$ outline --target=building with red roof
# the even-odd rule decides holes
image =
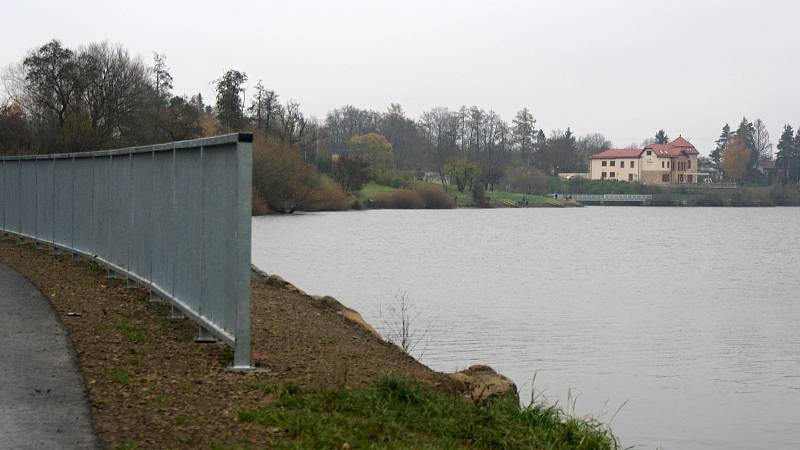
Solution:
[[[590,178],[598,180],[604,179],[634,182],[639,182],[647,184],[697,184],[697,171],[698,167],[697,158],[699,153],[693,145],[681,136],[667,144],[649,144],[643,148],[609,149],[591,156],[590,161]]]

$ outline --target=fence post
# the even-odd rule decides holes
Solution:
[[[251,202],[252,186],[252,135],[244,135],[240,134],[237,145],[237,178],[238,182],[237,191],[237,250],[236,295],[236,338],[234,348],[234,369],[252,369],[251,363],[250,288],[252,206]]]

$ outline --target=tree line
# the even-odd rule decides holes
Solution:
[[[200,93],[190,95],[173,93],[173,79],[165,55],[154,54],[150,63],[121,46],[102,42],[69,49],[55,39],[28,53],[22,60],[6,69],[3,79],[8,97],[0,103],[0,154],[24,154],[88,151],[187,139],[234,131],[252,131],[257,135],[256,162],[284,168],[268,172],[275,177],[291,169],[302,174],[303,198],[313,198],[315,190],[333,180],[344,193],[352,193],[370,179],[391,177],[400,172],[436,174],[437,180],[446,189],[451,182],[460,191],[479,188],[493,189],[500,182],[522,185],[536,184],[538,179],[563,173],[587,171],[587,157],[614,145],[600,132],[577,137],[569,128],[544,133],[529,107],[520,109],[509,122],[493,110],[475,106],[462,106],[457,109],[438,107],[423,111],[418,118],[409,117],[399,104],[391,104],[384,112],[347,105],[331,110],[321,119],[305,116],[296,100],[281,101],[280,95],[259,80],[247,90],[248,74],[231,68],[213,81],[216,97],[208,104]],[[759,161],[772,158],[772,147],[764,122],[743,120],[735,132],[726,123],[710,161],[739,181],[759,181]],[[783,181],[800,180],[800,135],[787,124],[778,144],[777,164]],[[666,143],[670,140],[662,129],[646,143]]]
[[[472,106],[458,109],[436,108],[426,111],[416,120],[408,117],[400,105],[392,104],[383,113],[347,105],[330,111],[323,120],[305,117],[296,101],[281,103],[279,95],[259,80],[251,90],[247,104],[244,95],[248,74],[230,69],[214,82],[217,97],[213,105],[206,105],[201,93],[189,96],[173,94],[173,79],[163,55],[155,54],[149,64],[123,47],[102,42],[71,49],[54,40],[32,51],[20,62],[7,69],[3,77],[8,96],[0,107],[0,149],[6,153],[29,153],[85,151],[195,137],[211,132],[254,129],[281,135],[289,145],[298,146],[309,161],[322,153],[346,153],[352,136],[376,133],[385,136],[395,149],[395,167],[402,169],[441,169],[451,157],[467,157],[481,165],[486,180],[495,182],[504,165],[512,160],[541,168],[549,172],[582,170],[586,166],[583,156],[611,144],[601,135],[588,135],[578,139],[569,131],[554,131],[548,136],[536,126],[536,120],[528,108],[522,108],[509,124],[494,111]]]

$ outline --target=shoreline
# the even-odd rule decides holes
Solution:
[[[253,354],[258,370],[241,374],[225,370],[232,360],[231,350],[222,343],[196,344],[197,326],[187,320],[168,320],[168,305],[150,302],[146,289],[126,287],[125,279],[107,279],[105,270],[89,260],[73,261],[68,254],[54,254],[48,246],[40,248],[6,239],[0,241],[0,260],[26,277],[44,294],[63,321],[78,356],[80,370],[90,401],[96,436],[104,448],[258,448],[310,444],[317,434],[295,428],[292,420],[273,415],[296,407],[297,421],[320,420],[313,409],[300,408],[294,400],[275,411],[290,395],[298,401],[313,402],[330,395],[364,396],[365,407],[373,407],[382,382],[400,389],[408,389],[437,404],[444,402],[478,420],[485,408],[502,410],[515,425],[506,430],[522,442],[539,433],[562,435],[572,428],[580,430],[567,433],[602,443],[598,448],[615,448],[616,440],[606,426],[569,416],[559,409],[536,404],[521,409],[514,384],[486,366],[477,366],[455,374],[437,373],[383,339],[357,313],[330,297],[313,297],[278,277],[255,272],[252,280]],[[384,421],[379,417],[362,417],[347,409],[340,413],[344,422],[328,424],[334,443],[342,433],[354,433],[362,421]],[[393,418],[401,428],[418,431],[399,434],[396,439],[431,439],[423,423],[405,423],[402,415]],[[551,430],[533,428],[522,418],[527,414],[548,414]],[[465,444],[457,434],[437,437],[443,445]],[[474,433],[493,433],[498,424]],[[273,417],[262,424],[261,413]],[[342,408],[354,400],[342,399]],[[77,310],[81,316],[66,315]],[[429,420],[449,420],[446,416]]]

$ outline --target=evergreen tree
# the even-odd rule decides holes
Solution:
[[[755,129],[753,123],[749,122],[744,116],[736,132],[736,136],[746,147],[750,153],[750,169],[754,168],[758,166],[759,154],[755,142]]]
[[[790,174],[790,179],[800,183],[800,127],[798,127],[794,140],[794,144],[792,150],[790,158],[792,162],[791,166],[793,170]]]
[[[669,138],[663,129],[661,129],[656,133],[655,138],[655,143],[658,144],[666,144],[669,142]]]
[[[716,142],[717,146],[710,154],[711,159],[713,160],[715,164],[719,165],[721,160],[721,155],[727,144],[727,143],[732,137],[729,124],[726,123],[722,129],[722,132],[719,138]]]
[[[795,154],[798,146],[791,125],[786,124],[777,145],[778,151],[776,164],[782,171],[784,180],[788,181],[790,175]]]
[[[215,81],[217,93],[216,104],[216,110],[219,123],[221,127],[230,130],[236,130],[244,125],[243,101],[241,95],[244,90],[242,86],[247,80],[247,75],[243,72],[230,69],[221,78]]]
[[[206,107],[202,94],[199,93],[191,97],[190,101],[191,105],[195,107],[201,115],[205,113]]]

